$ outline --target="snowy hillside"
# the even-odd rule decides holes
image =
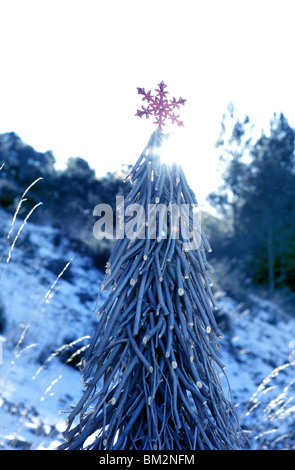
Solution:
[[[61,433],[65,426],[66,413],[81,396],[82,384],[79,372],[60,360],[60,354],[69,350],[71,342],[77,348],[85,348],[95,326],[96,318],[93,311],[99,286],[104,275],[92,265],[91,259],[73,252],[57,230],[49,226],[38,226],[28,223],[23,227],[8,263],[9,249],[22,223],[17,220],[10,238],[6,239],[11,227],[12,217],[0,209],[0,251],[3,255],[0,271],[0,308],[5,324],[1,339],[2,361],[0,368],[0,449],[55,449],[62,441]],[[253,448],[290,448],[295,445],[293,426],[295,407],[293,400],[295,393],[295,365],[289,363],[292,343],[295,339],[295,319],[288,318],[273,304],[254,297],[250,298],[246,305],[239,304],[221,292],[216,292],[218,307],[218,319],[224,327],[225,336],[221,343],[221,358],[226,367],[226,372],[243,429],[250,429],[249,439]],[[63,275],[58,277],[65,268]]]
[[[260,299],[253,295],[249,300],[249,309],[242,304],[238,304],[231,299],[219,293],[219,316],[225,316],[232,332],[224,337],[221,355],[223,362],[226,366],[226,372],[231,388],[234,402],[237,406],[239,418],[243,429],[252,431],[248,433],[252,449],[268,449],[295,448],[295,429],[294,425],[295,413],[295,365],[294,361],[295,335],[295,319],[286,316],[274,303]]]
[[[66,352],[72,342],[76,342],[75,346],[80,349],[87,344],[96,320],[93,310],[103,274],[93,267],[90,259],[79,255],[71,251],[67,242],[60,238],[58,231],[50,227],[40,227],[27,223],[21,232],[8,264],[6,262],[9,249],[22,223],[17,220],[8,247],[3,234],[9,233],[12,217],[1,210],[0,215],[1,224],[0,251],[4,253],[1,265],[0,299],[4,308],[5,328],[1,337],[3,358],[0,367],[0,448],[54,448],[57,444],[57,439],[67,417],[59,411],[68,410],[71,404],[76,402],[82,390],[82,385],[79,373],[72,367],[66,365],[58,359],[58,352]],[[64,269],[63,275],[58,277]]]

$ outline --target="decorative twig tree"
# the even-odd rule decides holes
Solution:
[[[157,127],[130,174],[133,188],[127,199],[130,209],[125,220],[124,229],[133,227],[134,236],[123,236],[118,239],[106,267],[106,275],[100,290],[106,290],[110,293],[98,312],[98,326],[85,355],[82,374],[85,387],[81,399],[69,415],[62,449],[89,449],[114,450],[147,449],[153,450],[234,449],[241,447],[242,438],[233,403],[223,392],[219,375],[225,369],[219,357],[218,341],[222,336],[214,317],[215,306],[208,275],[210,268],[205,255],[210,246],[194,216],[197,201],[187,182],[181,166],[177,164],[167,165],[162,163],[159,154],[166,135],[162,131],[165,119],[184,125],[172,111],[185,103],[183,99],[168,101],[165,83],[161,82],[155,96],[141,88],[137,90],[149,104],[136,112],[138,116],[155,114]],[[137,217],[140,210],[151,217]]]

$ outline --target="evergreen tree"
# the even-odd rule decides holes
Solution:
[[[239,210],[242,204],[245,182],[245,176],[249,159],[249,153],[251,146],[253,127],[248,116],[246,116],[242,119],[237,115],[237,111],[233,105],[229,103],[226,114],[223,117],[221,124],[221,131],[215,147],[220,150],[219,166],[222,178],[222,183],[216,192],[210,193],[207,200],[215,207],[218,212],[231,221],[232,227],[234,234],[238,232],[238,224]]]
[[[295,188],[294,131],[282,113],[279,117],[275,115],[272,121],[269,136],[262,135],[255,144],[251,151],[252,161],[248,168],[244,191],[244,202],[241,208],[239,217],[240,233],[247,234],[249,251],[248,262],[255,279],[267,283],[270,295],[272,295],[276,285],[290,284],[291,279],[290,275],[294,268],[294,252],[295,220]]]
[[[295,178],[294,141],[294,131],[283,114],[275,115],[270,124],[270,132],[268,136],[263,133],[254,144],[246,136],[250,135],[248,127],[249,119],[245,119],[243,124],[231,114],[231,126],[226,127],[228,116],[224,117],[222,124],[222,133],[216,145],[222,149],[221,162],[223,182],[219,192],[209,194],[209,202],[226,218],[232,221],[232,232],[228,242],[227,255],[232,260],[236,258],[241,261],[244,268],[254,281],[268,285],[269,293],[273,294],[275,288],[286,285],[295,291],[294,259],[295,217]]]

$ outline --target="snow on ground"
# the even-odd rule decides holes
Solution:
[[[226,367],[225,371],[230,384],[242,428],[251,430],[250,438],[252,448],[295,448],[294,420],[295,416],[295,366],[294,362],[295,334],[295,319],[287,316],[273,303],[251,295],[249,301],[250,309],[221,294],[218,301],[219,316],[225,315],[231,331],[222,341],[221,356]]]
[[[88,342],[96,322],[96,318],[93,312],[99,287],[103,277],[102,273],[92,266],[91,260],[73,252],[65,240],[61,240],[59,247],[55,246],[59,232],[51,227],[38,226],[28,223],[24,227],[12,252],[10,260],[6,263],[9,248],[22,222],[17,220],[7,248],[4,236],[9,232],[12,217],[1,210],[0,215],[1,224],[0,251],[4,253],[0,267],[0,300],[3,305],[6,324],[0,340],[2,359],[0,366],[0,448],[55,448],[62,440],[60,432],[64,429],[66,416],[62,411],[69,411],[71,404],[75,404],[82,394],[82,384],[79,372],[58,359],[56,352],[75,340],[77,347],[84,347]],[[63,275],[58,278],[59,273],[68,265]]]
[[[82,382],[78,370],[60,361],[56,353],[72,341],[77,341],[77,347],[85,346],[95,327],[96,318],[93,312],[97,293],[104,274],[93,266],[89,258],[74,253],[65,239],[61,238],[58,231],[49,226],[25,225],[11,254],[11,259],[6,263],[9,248],[22,222],[17,220],[9,241],[5,238],[10,229],[12,217],[0,209],[0,254],[3,250],[3,258],[0,267],[0,300],[4,307],[6,326],[0,338],[0,350],[3,354],[0,370],[0,449],[56,449],[61,442],[66,417],[71,405],[75,405],[82,395]],[[240,304],[217,290],[218,318],[224,326],[225,337],[221,342],[221,358],[226,367],[226,372],[242,427],[248,430],[252,448],[289,448],[295,445],[294,428],[295,365],[290,362],[295,336],[295,320],[282,313],[275,304],[252,296],[247,304]],[[67,266],[62,276],[57,276]]]

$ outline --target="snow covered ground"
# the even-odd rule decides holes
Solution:
[[[93,311],[99,286],[104,275],[93,266],[89,258],[74,253],[65,239],[61,238],[58,231],[49,226],[39,226],[28,223],[23,227],[8,263],[9,248],[23,222],[16,220],[10,239],[5,239],[11,227],[12,217],[0,209],[0,252],[3,256],[0,266],[0,303],[6,323],[0,342],[0,351],[2,359],[0,366],[0,449],[55,449],[62,441],[62,432],[65,427],[66,412],[79,400],[83,388],[79,371],[60,361],[57,353],[68,349],[69,344],[74,341],[77,347],[85,346],[95,327],[96,318]],[[242,427],[249,430],[249,438],[252,448],[290,448],[295,445],[294,427],[295,405],[295,367],[293,363],[295,344],[295,320],[287,316],[274,304],[252,296],[247,304],[240,304],[217,290],[218,318],[225,326],[225,336],[221,343],[221,358],[226,367],[226,371]],[[62,276],[57,276],[66,268]]]
[[[251,301],[250,308],[238,304],[231,299],[221,295],[218,304],[220,314],[226,315],[230,321],[231,333],[224,341],[224,346],[221,350],[221,356],[226,368],[226,372],[231,388],[234,402],[237,406],[238,413],[242,427],[250,432],[249,437],[252,449],[295,448],[295,428],[294,424],[295,412],[295,365],[294,361],[295,335],[295,319],[287,316],[273,303],[253,296],[249,299]]]
[[[72,342],[76,342],[76,347],[83,348],[88,342],[96,321],[93,311],[99,286],[104,274],[94,268],[89,258],[80,256],[71,250],[66,240],[60,238],[58,231],[48,226],[38,226],[28,223],[23,228],[7,264],[8,250],[23,222],[17,220],[8,244],[3,234],[9,233],[12,217],[1,210],[0,215],[1,226],[0,251],[3,255],[0,271],[0,299],[4,308],[5,328],[0,339],[2,362],[0,366],[0,448],[55,448],[61,441],[61,432],[64,428],[66,416],[62,411],[68,411],[71,404],[75,404],[80,397],[82,390],[82,384],[79,371],[60,361],[57,353],[61,350],[66,351]],[[57,276],[66,268],[62,276]]]

